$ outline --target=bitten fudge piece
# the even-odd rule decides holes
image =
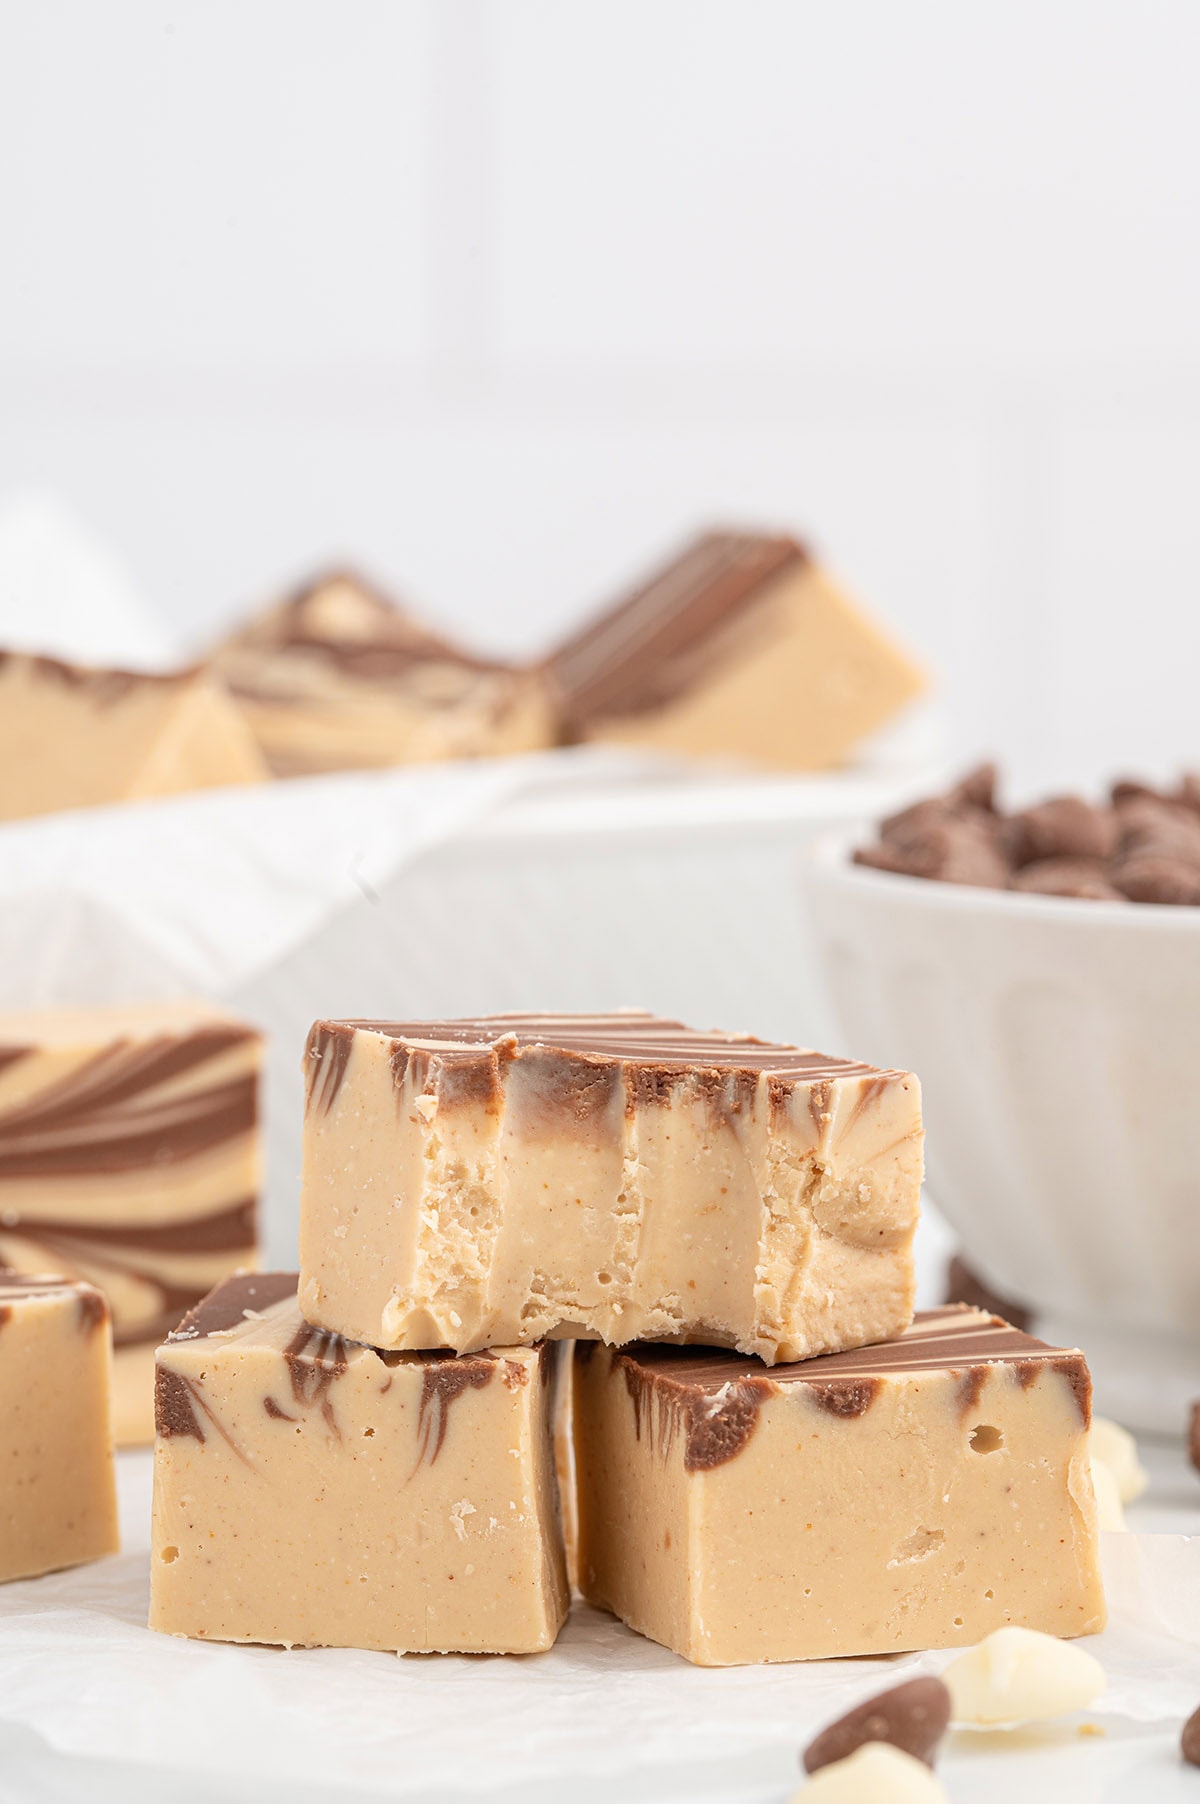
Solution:
[[[301,1304],[307,1320],[384,1347],[475,1349],[562,1333],[607,1340],[678,1339],[739,1348],[772,1363],[878,1340],[909,1324],[913,1303],[912,1235],[917,1217],[922,1145],[919,1090],[915,1077],[732,1034],[706,1033],[630,1011],[609,1016],[505,1016],[441,1023],[319,1022],[309,1036],[301,1216]]]
[[[260,1178],[258,1095],[261,1041],[255,1029],[199,1001],[109,1009],[0,1015],[0,1262],[30,1273],[52,1269],[94,1282],[108,1296],[114,1324],[114,1426],[118,1443],[149,1441],[153,1435],[154,1348],[182,1314],[231,1269],[254,1264],[256,1201]]]
[[[174,794],[203,788],[262,781],[268,774],[253,738],[224,686],[196,669],[164,675],[77,666],[52,658],[0,651],[0,818],[9,819],[59,810]]]
[[[702,535],[642,585],[563,643],[547,662],[547,677],[568,739],[628,742],[668,753],[741,759],[781,769],[816,769],[835,765],[926,686],[922,673],[870,623],[801,545],[791,538],[723,531]]]
[[[551,1434],[553,1348],[500,1349],[473,1356],[386,1354],[308,1328],[297,1308],[295,1273],[227,1278],[159,1349],[150,1626],[163,1632],[217,1640],[356,1647],[391,1651],[534,1652],[551,1646],[566,1615],[568,1599]]]
[[[0,1268],[0,1581],[31,1576],[93,1560],[116,1551],[119,1546],[109,1413],[110,1340],[105,1299],[91,1286],[46,1276],[23,1276]]]
[[[1091,1382],[1082,1354],[1047,1346],[979,1310],[947,1308],[918,1315],[910,1329],[886,1344],[764,1371],[729,1354],[650,1347],[576,1349],[575,1428],[579,1486],[579,1582],[585,1596],[699,1665],[720,1665],[887,1653],[969,1644],[1010,1622],[1065,1637],[1092,1633],[1105,1624],[1088,1443]]]
[[[350,572],[333,572],[310,583],[239,630],[213,653],[212,667],[225,678],[276,777],[522,751],[550,746],[553,737],[545,686],[540,676],[497,661],[477,658],[416,622],[389,598]]]

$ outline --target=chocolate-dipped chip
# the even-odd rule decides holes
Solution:
[[[849,1757],[861,1746],[870,1742],[885,1742],[932,1767],[939,1744],[949,1724],[951,1709],[950,1691],[940,1679],[924,1675],[905,1682],[871,1698],[822,1730],[803,1753],[802,1764],[808,1774]]]
[[[1184,1761],[1195,1766],[1200,1766],[1200,1707],[1188,1719],[1184,1725],[1181,1735],[1181,1750]]]
[[[1175,857],[1149,852],[1141,852],[1121,859],[1113,868],[1112,879],[1117,888],[1127,897],[1136,902],[1172,905],[1200,905],[1200,868]]]
[[[1063,858],[1047,858],[1034,861],[1016,872],[1011,881],[1014,890],[1068,898],[1124,901],[1128,899],[1108,880],[1105,866],[1098,860]]]
[[[1023,862],[1056,858],[1107,859],[1117,850],[1118,822],[1112,810],[1096,806],[1079,797],[1067,795],[1052,798],[1022,811],[1016,818],[1023,830]]]

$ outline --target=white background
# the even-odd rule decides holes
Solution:
[[[106,0],[0,6],[0,485],[49,484],[124,552],[139,582],[195,637],[325,557],[353,554],[440,620],[505,648],[535,648],[690,526],[717,516],[798,527],[942,676],[954,751],[1000,748],[1023,781],[1053,781],[1195,757],[1200,461],[1199,9],[1184,0],[1013,0],[1001,9],[947,0],[605,0],[604,5],[531,0]]]

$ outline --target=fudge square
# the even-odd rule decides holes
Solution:
[[[0,1268],[0,1581],[27,1577],[89,1561],[118,1550],[118,1534],[109,1413],[110,1342],[108,1313],[103,1297],[92,1286],[47,1276],[25,1276]]]
[[[153,1439],[154,1348],[182,1315],[230,1270],[254,1264],[259,1177],[258,1084],[263,1043],[255,1029],[202,1001],[190,1000],[109,1008],[0,1014],[0,1263],[31,1272],[57,1270],[93,1283],[107,1294],[114,1319],[114,1433],[119,1444]]]
[[[577,631],[546,660],[545,677],[567,740],[596,740],[638,745],[677,756],[735,759],[782,770],[831,768],[925,687],[925,676],[867,618],[803,546],[790,537],[743,531],[714,531],[699,536],[631,592]]]
[[[515,1348],[458,1358],[450,1354],[381,1353],[308,1328],[297,1309],[295,1273],[229,1277],[185,1320],[158,1353],[150,1627],[167,1633],[219,1640],[405,1651],[534,1652],[551,1646],[566,1615],[568,1598],[551,1433],[553,1348]]]
[[[1091,1381],[1082,1354],[1046,1346],[984,1312],[958,1307],[920,1313],[907,1331],[886,1344],[764,1371],[734,1354],[663,1347],[576,1348],[574,1412],[579,1491],[579,1584],[586,1598],[699,1665],[719,1665],[877,1654],[968,1644],[1009,1623],[1069,1637],[1099,1631],[1105,1618],[1088,1450]]]
[[[563,1334],[616,1342],[669,1339],[737,1348],[771,1363],[878,1341],[910,1323],[913,1304],[912,1244],[922,1170],[920,1095],[916,1077],[735,1034],[705,1033],[631,1010],[604,1016],[509,1015],[437,1023],[318,1021],[308,1040],[301,1217],[301,1306],[310,1323],[383,1347],[472,1349]]]

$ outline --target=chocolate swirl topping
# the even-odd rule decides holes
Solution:
[[[665,1448],[680,1430],[688,1436],[684,1463],[690,1471],[722,1463],[742,1449],[752,1432],[760,1406],[767,1396],[802,1385],[820,1410],[848,1420],[866,1415],[887,1379],[911,1373],[945,1371],[959,1377],[959,1405],[965,1416],[978,1402],[985,1374],[993,1367],[1004,1368],[1023,1389],[1050,1371],[1063,1378],[1070,1387],[1085,1426],[1091,1416],[1091,1380],[1083,1354],[1050,1346],[985,1313],[964,1307],[948,1307],[918,1314],[909,1330],[885,1343],[772,1367],[765,1373],[747,1356],[715,1349],[645,1343],[620,1349],[610,1356],[620,1366],[634,1404],[638,1435],[653,1403],[657,1413],[660,1443]]]
[[[675,1021],[632,1010],[606,1015],[511,1014],[437,1022],[369,1020],[317,1021],[310,1033],[306,1054],[307,1108],[313,1116],[330,1112],[344,1082],[356,1033],[374,1034],[389,1042],[389,1063],[397,1091],[410,1078],[417,1093],[435,1087],[443,1108],[467,1103],[498,1111],[508,1068],[519,1066],[521,1122],[532,1131],[543,1121],[568,1119],[584,1131],[598,1127],[622,1101],[626,1110],[672,1100],[683,1082],[702,1095],[715,1117],[733,1121],[751,1107],[760,1084],[765,1082],[773,1109],[784,1108],[796,1082],[813,1084],[810,1107],[818,1133],[829,1117],[831,1080],[858,1077],[870,1079],[855,1107],[863,1111],[899,1073],[881,1072],[864,1063],[733,1033],[702,1032]]]
[[[547,674],[556,691],[568,738],[578,738],[592,721],[654,711],[695,687],[718,657],[720,643],[777,577],[808,562],[808,552],[792,538],[716,531],[700,537],[618,604],[605,610],[564,643],[547,660]]]
[[[253,1129],[257,1113],[257,1084],[254,1074],[185,1090],[180,1096],[162,1098],[154,1095],[168,1084],[258,1037],[248,1028],[222,1025],[202,1028],[181,1037],[159,1036],[144,1041],[120,1040],[90,1058],[61,1080],[47,1085],[27,1101],[0,1112],[0,1179],[69,1176],[92,1172],[111,1173],[175,1164]]]

